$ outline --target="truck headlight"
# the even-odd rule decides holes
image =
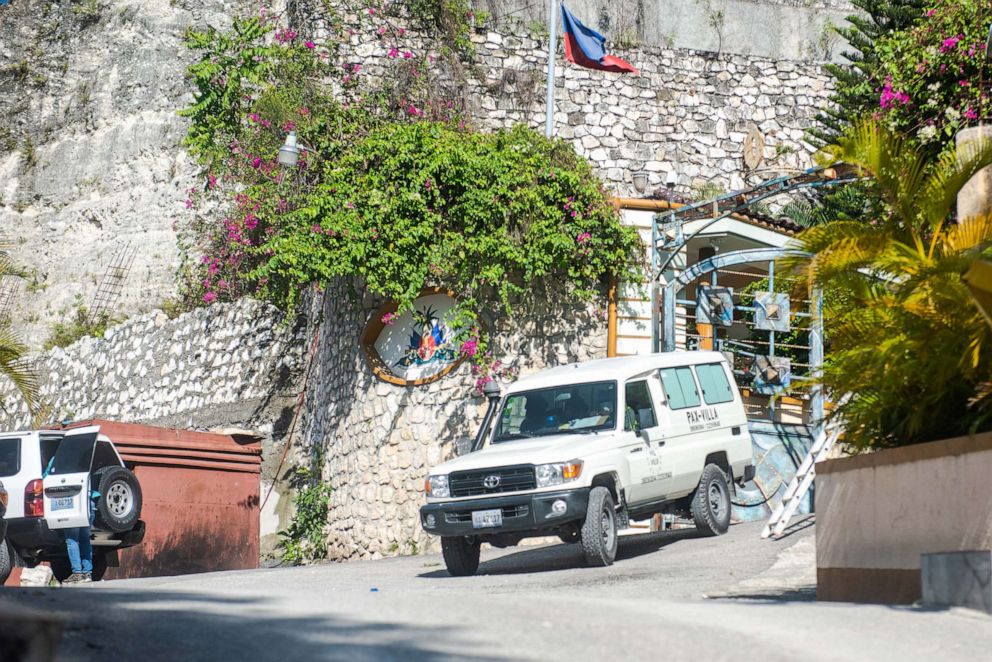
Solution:
[[[538,488],[552,486],[562,484],[576,479],[580,476],[583,464],[581,460],[573,460],[566,463],[557,463],[538,465],[535,468],[536,480]]]
[[[450,496],[449,484],[447,475],[440,475],[436,476],[429,476],[426,481],[425,489],[427,496],[437,498],[446,498]]]

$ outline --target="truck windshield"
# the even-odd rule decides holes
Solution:
[[[513,394],[508,397],[496,429],[494,443],[498,443],[526,438],[567,433],[586,433],[615,428],[616,396],[616,381],[590,383],[559,386]]]

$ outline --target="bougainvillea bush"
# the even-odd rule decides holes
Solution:
[[[986,0],[938,0],[925,11],[925,19],[911,29],[895,33],[875,44],[880,63],[873,80],[879,97],[876,116],[890,128],[911,136],[933,154],[952,148],[954,135],[962,128],[992,118],[992,100],[989,87],[992,70],[986,62],[986,42],[992,14],[992,5]]]
[[[539,286],[554,285],[563,296],[589,300],[608,277],[633,278],[640,242],[635,230],[623,226],[598,178],[568,143],[548,139],[523,126],[490,134],[474,129],[442,94],[431,55],[402,49],[390,42],[403,31],[393,20],[367,26],[383,43],[383,60],[390,75],[368,82],[360,65],[341,61],[331,39],[321,46],[263,15],[236,21],[231,31],[192,33],[188,42],[202,57],[190,70],[195,102],[183,112],[192,119],[186,143],[205,168],[204,186],[191,192],[186,206],[204,210],[195,227],[197,262],[189,275],[188,298],[204,303],[250,295],[262,296],[292,313],[305,292],[340,277],[409,308],[425,286],[445,287],[457,295],[465,354],[487,357],[479,311],[496,308],[505,312]],[[307,148],[295,169],[278,165],[277,151],[291,130]],[[220,216],[205,211],[219,207],[226,212]]]

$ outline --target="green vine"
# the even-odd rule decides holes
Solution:
[[[203,190],[191,190],[186,206],[194,209],[206,198],[228,202],[225,219],[199,215],[193,229],[202,260],[191,273],[186,295],[209,303],[250,294],[266,298],[291,314],[307,291],[341,278],[409,309],[425,286],[453,290],[460,302],[456,323],[463,352],[485,363],[484,377],[494,371],[479,315],[485,309],[510,314],[515,304],[551,287],[559,299],[591,300],[610,276],[637,279],[640,239],[633,228],[623,226],[599,179],[568,143],[548,139],[523,126],[491,133],[475,132],[460,116],[454,104],[442,102],[430,84],[429,56],[391,48],[384,59],[392,75],[366,82],[360,64],[339,64],[334,50],[327,50],[293,31],[255,17],[237,21],[230,32],[189,33],[189,45],[203,55],[189,70],[194,89],[194,103],[182,113],[192,120],[186,142],[207,171]],[[295,168],[280,167],[275,157],[289,130],[296,132],[305,150]],[[446,11],[461,11],[456,3],[445,3]]]
[[[321,482],[318,474],[307,469],[296,469],[296,477],[305,482],[295,493],[293,500],[295,513],[287,530],[279,532],[280,540],[278,547],[281,551],[283,562],[296,564],[312,562],[326,558],[327,552],[327,543],[325,529],[328,522],[329,506],[332,490],[329,484]]]

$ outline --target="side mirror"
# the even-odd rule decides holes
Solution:
[[[644,429],[638,430],[638,435],[644,442],[649,443],[650,441],[649,431]]]

